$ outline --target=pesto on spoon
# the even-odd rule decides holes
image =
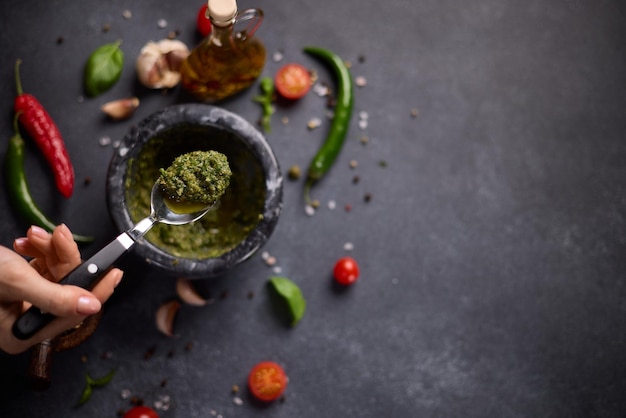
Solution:
[[[164,195],[166,204],[174,211],[180,213],[193,212],[216,203],[221,197],[229,186],[232,173],[225,155],[216,151],[194,151],[178,156],[167,169],[161,168],[157,183]]]

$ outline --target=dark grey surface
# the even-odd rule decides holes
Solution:
[[[267,15],[259,34],[268,48],[267,76],[288,60],[318,68],[323,79],[329,79],[323,67],[300,51],[305,44],[329,47],[353,64],[353,76],[365,76],[369,84],[356,90],[355,114],[346,146],[331,173],[314,191],[324,206],[313,218],[304,214],[300,183],[286,183],[282,218],[264,250],[276,257],[284,275],[299,283],[308,302],[307,314],[297,327],[289,330],[274,314],[265,282],[273,273],[259,255],[226,276],[199,284],[217,300],[203,308],[183,306],[177,319],[175,340],[160,335],[154,325],[154,312],[161,303],[174,297],[174,283],[129,257],[125,262],[127,277],[107,306],[99,331],[80,347],[55,355],[52,388],[40,394],[29,391],[24,380],[28,356],[0,356],[0,417],[112,417],[129,403],[119,396],[127,388],[151,404],[163,395],[171,395],[171,407],[162,417],[208,417],[213,410],[225,417],[271,416],[276,417],[618,417],[626,415],[625,258],[626,162],[626,26],[624,4],[616,1],[359,1],[353,0],[304,2],[240,1],[240,8],[261,7]],[[31,146],[26,167],[34,195],[47,212],[80,233],[96,233],[98,242],[84,250],[87,256],[117,234],[107,215],[104,188],[107,165],[113,150],[98,144],[104,134],[118,140],[140,119],[169,104],[189,100],[177,89],[165,95],[137,87],[132,63],[142,45],[178,27],[181,41],[195,45],[194,20],[199,1],[132,1],[14,1],[1,3],[0,136],[11,136],[14,60],[20,57],[25,90],[40,98],[60,126],[75,164],[78,187],[69,201],[54,193],[43,161]],[[306,166],[325,135],[327,124],[310,133],[305,122],[324,113],[324,100],[312,94],[292,107],[279,107],[268,138],[282,167]],[[79,101],[83,63],[94,47],[122,38],[128,64],[116,88],[98,98]],[[284,402],[262,408],[241,391],[242,406],[232,403],[231,385],[244,386],[248,369],[264,358],[280,362],[291,378]],[[331,286],[330,269],[350,241],[363,274],[356,286],[342,292]],[[130,122],[110,123],[98,112],[102,102],[137,92],[143,104]],[[86,372],[98,376],[117,368],[114,380],[81,409],[74,409]],[[1,193],[1,244],[8,245],[25,231]],[[261,109],[250,100],[257,86],[220,105],[255,122]],[[366,131],[358,128],[359,111],[370,114]],[[272,53],[281,50],[285,57],[282,63],[272,62]],[[169,22],[166,30],[156,27],[160,17]],[[154,357],[145,361],[144,353],[154,347]],[[132,19],[124,20],[122,10],[131,9]],[[112,26],[108,34],[100,31],[105,22]],[[336,200],[336,210],[326,208],[329,200]],[[366,147],[359,142],[363,134],[370,138]],[[420,110],[417,119],[410,116],[412,107]]]

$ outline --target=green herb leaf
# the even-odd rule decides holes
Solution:
[[[302,318],[305,312],[306,306],[306,302],[298,286],[294,282],[287,278],[281,277],[271,277],[269,281],[270,284],[278,294],[286,303],[291,316],[291,326],[295,326]]]
[[[124,55],[120,47],[121,41],[103,45],[96,49],[89,57],[85,66],[84,73],[84,85],[86,93],[92,97],[96,96],[110,89],[119,79],[122,72],[124,61]]]
[[[274,95],[274,84],[272,78],[268,77],[263,77],[260,82],[260,87],[262,94],[254,97],[252,100],[258,103],[262,106],[263,111],[263,115],[260,122],[262,127],[264,131],[269,133],[271,130],[271,117],[275,110],[272,104],[272,102]]]
[[[87,376],[87,382],[85,387],[78,402],[78,405],[82,405],[88,401],[91,397],[93,391],[92,388],[91,384],[89,384],[89,376]]]
[[[91,378],[88,374],[87,376],[88,380],[91,386],[96,387],[102,387],[109,383],[113,377],[115,373],[114,369],[111,370],[111,371],[104,376],[100,378],[96,379]]]
[[[104,376],[100,378],[94,379],[88,374],[85,375],[86,379],[86,384],[84,389],[78,402],[78,406],[82,405],[88,401],[91,397],[93,392],[93,387],[102,387],[109,383],[115,374],[115,370],[112,370]]]

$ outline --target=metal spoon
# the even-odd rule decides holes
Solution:
[[[149,216],[141,220],[131,229],[122,233],[115,239],[65,276],[59,283],[69,285],[74,285],[90,290],[110,269],[117,260],[134,246],[137,240],[144,236],[156,223],[161,223],[175,225],[183,225],[198,220],[210,210],[215,204],[207,206],[189,213],[175,212],[166,204],[166,200],[156,182],[151,191],[151,212]],[[13,334],[20,339],[28,339],[55,318],[52,314],[42,312],[39,308],[32,306],[17,319],[13,326]]]

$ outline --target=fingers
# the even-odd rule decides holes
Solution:
[[[14,243],[15,253],[0,246],[0,348],[9,353],[18,353],[45,339],[53,337],[81,322],[87,316],[99,312],[103,304],[113,293],[123,276],[122,271],[115,268],[106,273],[91,291],[75,286],[57,284],[50,280],[58,281],[80,263],[80,252],[68,228],[64,225],[59,225],[51,234],[41,228],[33,226],[27,232],[26,237],[16,239]],[[12,335],[11,327],[20,314],[32,305],[57,317],[33,337],[25,341],[19,340]],[[29,264],[21,255],[34,258]]]
[[[36,258],[43,258],[52,250],[52,235],[43,229],[37,226],[31,226],[27,232],[27,236],[15,239],[13,245],[15,251],[24,256]]]
[[[12,300],[29,302],[44,311],[57,316],[65,317],[90,315],[98,312],[103,304],[113,293],[115,288],[119,283],[122,277],[122,271],[118,269],[111,269],[91,291],[72,285],[60,285],[41,278],[27,263],[21,269],[19,280],[12,280],[6,284],[4,299],[8,298]]]
[[[87,316],[98,312],[103,304],[113,293],[115,288],[121,280],[123,273],[118,269],[111,269],[100,281],[91,292],[75,286],[65,286],[54,283],[37,276],[27,275],[22,277],[15,283],[11,283],[9,294],[15,300],[29,300],[37,307],[58,317],[40,331],[33,337],[25,341],[19,340],[12,335],[10,328],[22,311],[13,309],[11,314],[0,315],[0,328],[4,329],[3,334],[0,338],[0,346],[7,352],[18,353],[45,339],[53,337],[81,322]],[[33,269],[24,261],[25,265],[32,273]],[[27,303],[23,308],[28,308]]]
[[[66,225],[60,224],[55,228],[51,234],[42,228],[34,225],[29,228],[26,237],[18,238],[14,241],[14,249],[22,255],[30,257],[49,256],[53,255],[63,262],[71,262],[80,257],[78,247],[72,236],[71,232]]]
[[[61,264],[66,264],[73,268],[79,264],[81,260],[77,243],[75,242],[69,229],[65,224],[61,224],[54,229],[52,233],[52,248],[55,253],[57,258]]]
[[[15,251],[24,256],[33,257],[31,264],[39,273],[47,278],[57,281],[68,273],[80,263],[80,253],[69,229],[63,223],[55,228],[52,234],[37,226],[32,226],[27,232],[27,237],[15,239],[13,246]]]
[[[14,263],[7,265],[7,269],[2,272],[10,278],[4,282],[3,294],[3,300],[26,301],[38,307],[44,311],[49,312],[57,316],[67,316],[92,314],[99,311],[101,304],[99,299],[86,290],[75,286],[63,286],[47,280],[41,277],[25,260],[23,264]]]
[[[91,293],[102,303],[109,299],[120,282],[123,276],[123,272],[117,268],[113,268],[103,277],[93,289],[91,289]]]

